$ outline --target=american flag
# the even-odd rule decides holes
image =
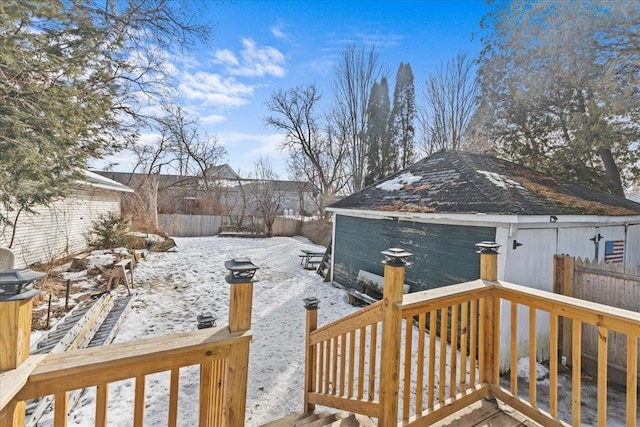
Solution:
[[[615,263],[619,263],[623,262],[624,258],[624,240],[615,240],[611,241],[605,241],[605,256],[604,258],[605,262]]]

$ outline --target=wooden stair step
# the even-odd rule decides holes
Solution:
[[[366,417],[352,414],[347,412],[341,411],[333,413],[328,411],[324,411],[318,413],[314,412],[302,413],[291,413],[286,416],[263,425],[261,427],[342,427],[376,427],[372,420]]]

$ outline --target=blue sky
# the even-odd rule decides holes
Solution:
[[[330,1],[282,0],[278,1],[238,0],[222,2],[211,2],[202,10],[214,25],[214,37],[207,47],[180,58],[173,58],[169,66],[179,83],[180,102],[189,114],[199,118],[204,129],[218,138],[229,154],[223,161],[244,174],[252,172],[254,160],[262,156],[269,156],[275,169],[283,179],[287,178],[285,155],[277,149],[282,138],[275,129],[264,126],[263,119],[268,113],[265,103],[273,91],[314,83],[322,90],[324,105],[332,101],[331,83],[341,50],[350,42],[367,45],[375,43],[380,53],[380,61],[389,77],[391,92],[399,62],[410,62],[414,74],[417,99],[419,105],[424,81],[440,64],[462,51],[474,56],[480,51],[479,22],[488,9],[483,1]],[[132,170],[130,155],[122,153],[109,160],[119,163],[115,170],[123,171]],[[143,142],[151,142],[155,135],[143,135]],[[100,169],[100,163],[91,165]]]

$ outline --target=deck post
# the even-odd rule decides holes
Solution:
[[[226,368],[224,374],[224,394],[223,425],[230,427],[242,427],[245,423],[245,416],[249,358],[249,341],[245,341],[231,346],[229,355],[226,361]],[[253,275],[258,268],[247,259],[233,259],[225,263],[225,267],[232,272],[225,277],[230,286],[229,321],[229,332],[240,332],[249,330],[251,326],[253,283]]]
[[[29,290],[20,294],[12,296],[7,299],[0,299],[0,371],[12,370],[17,368],[29,357],[30,347],[30,339],[32,320],[33,297],[39,294],[39,290]],[[25,424],[25,402],[11,402],[0,413],[0,427],[11,427]]]
[[[396,303],[401,302],[403,298],[403,289],[405,277],[406,258],[412,254],[399,249],[394,248],[381,252],[385,255],[384,268],[382,324],[381,361],[380,366],[380,402],[378,418],[378,427],[386,427],[397,426],[398,420],[398,411],[400,351],[401,342],[402,314]]]
[[[306,312],[305,351],[305,387],[303,405],[303,411],[304,413],[312,411],[315,409],[315,405],[309,402],[309,393],[314,392],[314,382],[316,370],[316,353],[315,346],[310,345],[310,333],[317,329],[317,323],[319,299],[313,297],[304,298]]]
[[[493,385],[499,385],[500,340],[500,298],[490,296],[485,299],[485,307],[482,314],[481,324],[484,323],[484,342],[480,344],[484,349],[484,357],[483,366],[479,366],[480,378],[480,382],[486,382]],[[482,242],[475,245],[479,248],[480,260],[480,279],[488,281],[497,281],[497,263],[498,249],[500,245],[494,242]],[[491,399],[494,397],[490,393],[487,398]]]

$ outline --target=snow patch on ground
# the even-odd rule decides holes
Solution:
[[[410,185],[420,180],[423,177],[414,175],[409,172],[406,172],[390,180],[384,182],[376,186],[376,188],[386,191],[396,191],[402,189],[406,185]]]
[[[526,383],[530,382],[530,373],[529,369],[530,359],[529,357],[523,357],[518,360],[517,365],[517,377],[525,379]],[[549,376],[549,371],[546,367],[541,364],[536,362],[536,371],[535,376],[538,383],[545,380],[548,380]]]

